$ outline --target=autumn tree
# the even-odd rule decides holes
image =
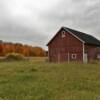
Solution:
[[[1,42],[0,45],[0,56],[3,56],[3,47]]]
[[[14,43],[0,42],[0,56],[4,56],[10,53],[18,53],[23,55],[27,57],[31,57],[40,56],[45,56],[45,50],[44,50],[40,47],[35,47],[27,45],[24,45],[20,43],[15,43],[14,45]]]

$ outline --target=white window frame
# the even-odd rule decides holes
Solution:
[[[63,39],[66,35],[65,36],[66,32],[64,30],[63,32],[62,30],[61,35]]]
[[[76,59],[77,58],[77,54],[72,54],[71,57],[72,59]]]

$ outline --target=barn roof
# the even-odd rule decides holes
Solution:
[[[97,45],[95,46],[100,46],[100,40],[96,39],[94,36],[81,32],[70,28],[64,27],[60,28],[63,29],[67,32],[71,32],[70,33],[78,38],[86,44]],[[56,36],[57,34],[51,39],[51,41],[49,41],[49,43],[47,44],[48,46],[50,42],[51,43],[51,42]]]
[[[74,30],[69,28],[64,27],[63,26],[64,30],[69,31],[73,34],[79,38],[83,41],[86,43],[84,44],[88,44],[100,46],[100,41],[93,36],[79,31]]]

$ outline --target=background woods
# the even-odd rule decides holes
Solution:
[[[4,56],[8,54],[9,53],[18,53],[23,55],[27,57],[36,56],[45,56],[45,50],[44,50],[40,47],[35,47],[27,45],[24,45],[20,43],[9,43],[1,41],[0,42],[0,56]]]

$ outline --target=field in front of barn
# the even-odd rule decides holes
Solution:
[[[26,61],[22,61],[18,62],[17,61],[13,62],[0,62],[0,100],[100,100],[100,63],[83,64],[69,63],[57,64],[46,62],[45,63],[45,59],[37,58],[33,58],[33,60]]]

